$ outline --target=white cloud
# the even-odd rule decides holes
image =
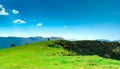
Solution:
[[[13,14],[19,14],[19,11],[18,11],[14,9],[12,11]]]
[[[67,28],[69,26],[64,25],[64,28]]]
[[[8,15],[8,14],[5,9],[5,7],[4,9],[2,5],[0,5],[0,15]]]
[[[42,23],[38,23],[37,26],[42,26],[43,24]]]
[[[13,21],[13,23],[18,24],[22,24],[26,23],[26,22],[20,19],[17,19]]]

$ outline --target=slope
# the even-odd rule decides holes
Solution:
[[[19,46],[12,48],[0,49],[0,69],[120,69],[120,61],[109,59],[103,58],[95,55],[91,56],[78,56],[74,54],[76,53],[72,53],[65,50],[60,46],[55,44],[56,41],[47,41],[45,42],[41,42],[25,45]],[[75,55],[73,56],[68,56],[68,54],[71,55]]]
[[[1,43],[0,48],[8,48],[12,45],[10,44],[14,44],[18,46],[19,45],[21,45],[31,43],[38,42],[47,41],[49,39],[46,37],[47,38],[43,37],[25,37],[27,38],[23,37],[0,37],[0,45]],[[57,37],[49,37],[51,41],[52,40],[63,40],[63,38]]]

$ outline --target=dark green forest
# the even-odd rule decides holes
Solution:
[[[58,44],[62,46],[64,46],[62,47],[69,51],[74,52],[78,53],[76,54],[79,55],[97,55],[107,58],[113,59],[120,60],[120,42],[108,42],[102,41],[92,40],[88,40],[74,41],[62,40],[60,40],[55,43]]]

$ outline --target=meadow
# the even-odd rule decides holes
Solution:
[[[48,46],[53,44],[56,42],[54,41],[44,41],[46,42],[41,42],[29,44],[19,46],[11,48],[0,49],[0,69],[120,69],[120,62],[119,60],[115,60],[101,57],[97,55],[81,55],[77,56],[75,52],[71,52],[70,50],[70,52],[64,49],[63,48],[63,47],[59,45],[50,46]]]

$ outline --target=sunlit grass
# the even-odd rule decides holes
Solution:
[[[116,60],[108,59],[100,57],[95,55],[91,56],[67,56],[62,54],[66,54],[70,53],[68,52],[61,47],[58,48],[50,47],[48,45],[53,43],[56,41],[48,41],[46,42],[42,42],[31,44],[21,46],[12,48],[2,49],[0,51],[0,69],[120,69],[120,61]]]

